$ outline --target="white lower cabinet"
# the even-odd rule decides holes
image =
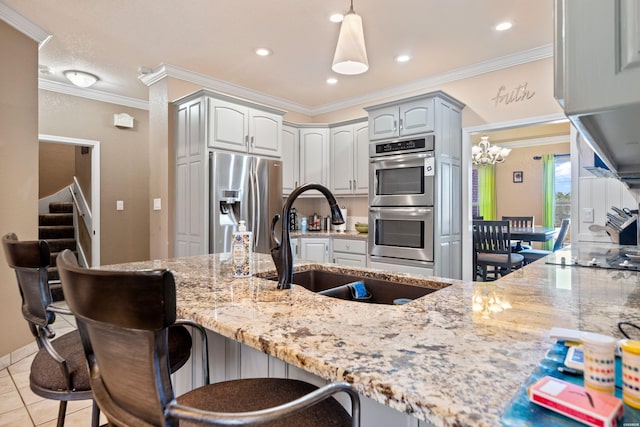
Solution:
[[[331,244],[331,238],[299,237],[300,258],[306,260],[318,262],[330,262]]]
[[[340,265],[358,267],[366,267],[367,263],[367,244],[366,240],[358,240],[334,238],[333,241],[333,263]]]
[[[374,261],[369,260],[368,265],[369,268],[384,270],[393,273],[405,273],[429,277],[434,275],[434,271],[433,268],[426,267],[422,267],[407,265]]]

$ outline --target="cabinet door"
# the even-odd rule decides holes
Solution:
[[[317,262],[328,262],[329,256],[329,238],[300,238],[300,251],[302,259]]]
[[[401,136],[429,132],[433,131],[435,119],[434,114],[434,100],[432,97],[431,99],[419,100],[400,105],[400,111],[399,132]]]
[[[249,151],[255,154],[277,157],[281,157],[282,120],[282,116],[257,110],[249,109]]]
[[[249,112],[248,108],[225,101],[209,98],[209,130],[208,143],[210,147],[238,151],[246,152],[248,148],[248,118]]]
[[[391,107],[382,108],[378,110],[369,112],[369,140],[377,140],[391,138],[398,136],[399,108],[396,106],[389,106]]]
[[[300,164],[299,153],[299,146],[298,129],[294,127],[284,125],[282,132],[282,166],[283,186],[282,184],[283,195],[287,195],[299,185],[299,168]]]
[[[350,125],[331,129],[331,189],[334,194],[352,194],[353,190],[353,181],[354,163],[353,159],[354,145],[353,127]]]
[[[300,129],[300,178],[301,184],[313,182],[329,186],[327,174],[329,170],[328,159],[328,129],[310,129]]]
[[[355,194],[368,194],[369,170],[369,141],[368,124],[366,123],[354,125],[354,149],[353,153],[354,158],[353,189]]]

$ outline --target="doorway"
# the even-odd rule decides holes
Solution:
[[[90,188],[91,200],[87,210],[90,214],[91,252],[91,266],[96,267],[100,265],[100,141],[41,134],[39,136],[39,142],[71,145],[73,146],[86,147],[89,151],[91,157],[90,168],[91,181]]]
[[[462,167],[462,209],[463,213],[462,218],[462,254],[463,280],[472,280],[472,268],[467,268],[473,264],[473,246],[471,229],[472,221],[472,210],[473,206],[472,195],[472,174],[471,149],[474,138],[487,133],[493,133],[497,135],[501,133],[529,127],[562,122],[567,122],[568,120],[564,114],[555,114],[553,115],[535,117],[506,122],[487,124],[463,128],[462,137],[462,164],[467,166]],[[571,136],[568,138],[570,142],[570,150],[574,151],[573,132],[571,132]]]

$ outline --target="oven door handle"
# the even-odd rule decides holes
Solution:
[[[428,152],[423,152],[413,153],[401,155],[397,155],[374,157],[370,157],[370,163],[375,163],[390,162],[401,161],[416,160],[414,159],[433,157],[435,152],[430,151]]]
[[[406,213],[423,214],[430,213],[434,210],[431,208],[416,208],[412,207],[402,208],[398,207],[394,208],[384,207],[386,208],[373,207],[369,207],[370,212],[378,212],[401,213]]]

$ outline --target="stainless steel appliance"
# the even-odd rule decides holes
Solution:
[[[282,211],[282,161],[247,155],[222,152],[210,152],[210,159],[210,222],[209,253],[219,253],[230,252],[232,233],[236,230],[240,220],[246,220],[247,229],[253,232],[254,244],[254,252],[270,253],[270,227],[271,219]]]
[[[370,228],[372,223],[374,232],[370,233],[369,242],[370,246],[369,254],[375,259],[381,262],[381,257],[426,262],[433,262],[433,207],[370,207]]]
[[[370,144],[369,236],[368,240],[370,261],[377,263],[389,263],[420,267],[433,268],[434,254],[434,209],[435,178],[434,135],[428,135],[416,138]]]
[[[369,190],[370,206],[433,206],[434,200],[434,180],[435,176],[434,147],[434,135],[429,135],[422,138],[380,143],[370,144],[370,185]]]

